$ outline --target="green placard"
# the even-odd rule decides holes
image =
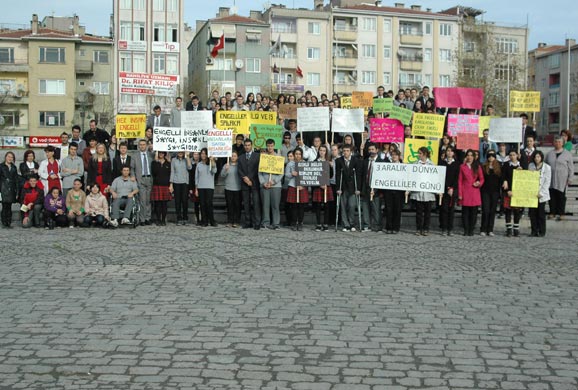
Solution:
[[[390,113],[389,118],[393,119],[397,119],[401,121],[404,125],[408,125],[411,123],[413,116],[414,111],[397,106],[393,106],[391,109]]]
[[[393,99],[391,98],[374,98],[373,101],[373,112],[376,113],[382,113],[389,112],[392,110],[393,104]]]
[[[282,143],[282,139],[284,131],[285,131],[283,127],[279,125],[256,124],[252,124],[250,127],[250,137],[253,142],[254,148],[265,149],[266,147],[266,139],[273,139],[275,142],[275,149],[280,149]]]

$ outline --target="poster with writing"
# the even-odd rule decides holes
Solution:
[[[411,123],[414,113],[413,111],[402,107],[393,106],[390,112],[389,113],[389,118],[393,119],[397,119],[401,121],[404,125],[408,125]]]
[[[457,143],[456,148],[462,150],[469,150],[467,149],[475,150],[479,150],[479,138],[477,133],[457,133]]]
[[[412,136],[420,136],[436,138],[442,138],[444,129],[445,120],[445,116],[433,114],[415,113],[414,116],[412,128]]]
[[[200,152],[202,148],[206,148],[207,146],[209,129],[196,129],[168,127],[155,127],[153,130],[153,150],[157,151],[176,152]]]
[[[261,153],[260,156],[259,168],[259,172],[274,174],[284,174],[284,166],[285,158],[282,156],[271,155],[263,153]]]
[[[372,142],[393,143],[400,143],[404,142],[404,126],[399,120],[387,118],[382,119],[380,118],[372,118],[370,121],[370,139]]]
[[[390,112],[393,106],[393,98],[377,98],[373,99],[373,112],[376,113],[383,113]]]
[[[300,107],[297,111],[297,119],[298,131],[301,132],[328,131],[330,129],[329,116],[329,107]]]
[[[362,133],[365,127],[364,126],[365,122],[363,109],[336,109],[338,108],[332,110],[332,131],[338,133],[346,132],[353,133]]]
[[[429,150],[430,154],[430,159],[434,164],[438,164],[439,142],[440,141],[436,141],[420,139],[406,138],[404,144],[404,162],[409,163],[413,163],[417,162],[419,158],[418,153],[419,148],[425,147]]]
[[[325,161],[316,161],[308,162],[302,161],[297,163],[297,169],[298,175],[296,178],[296,185],[299,186],[307,187],[324,186],[329,185],[329,163]]]
[[[371,188],[378,189],[427,192],[432,193],[443,193],[445,189],[445,183],[446,167],[434,165],[410,164],[396,164],[376,162],[372,171],[371,184]]]
[[[252,124],[250,127],[250,138],[253,142],[254,148],[265,149],[266,147],[266,141],[271,138],[275,143],[275,149],[279,149],[281,147],[283,134],[285,130],[282,126],[278,125],[256,124]]]
[[[231,157],[232,153],[233,134],[233,130],[221,130],[216,129],[208,131],[207,139],[208,149],[208,157]]]
[[[476,110],[481,109],[483,105],[484,95],[483,89],[479,88],[451,87],[437,87],[432,90],[435,97],[435,101],[436,107],[455,108],[463,108]]]
[[[540,112],[540,91],[510,91],[510,111],[515,112]]]
[[[479,137],[482,138],[483,136],[483,131],[490,128],[490,119],[493,118],[501,118],[497,116],[480,116],[479,119]]]
[[[455,136],[460,133],[479,134],[479,117],[480,116],[476,115],[449,114],[448,115],[448,125],[447,132],[449,136]]]
[[[122,139],[127,139],[144,138],[146,130],[146,114],[118,114],[116,117],[116,134],[117,138]]]
[[[371,92],[367,92],[356,91],[352,92],[352,98],[351,107],[354,108],[371,108],[373,105],[373,93]]]
[[[515,118],[490,118],[489,140],[498,143],[522,143],[522,118],[519,117]]]
[[[294,104],[282,104],[278,106],[278,114],[279,118],[284,119],[297,119],[297,110],[299,106],[300,105]]]
[[[540,171],[514,170],[513,173],[511,207],[538,208],[538,196],[540,184]]]

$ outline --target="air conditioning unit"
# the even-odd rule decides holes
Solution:
[[[207,57],[206,60],[206,64],[209,65],[213,65],[214,63],[214,59],[210,57]]]

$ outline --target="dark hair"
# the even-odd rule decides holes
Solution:
[[[82,185],[82,180],[78,178],[76,178],[76,180],[75,178],[73,182],[80,182]]]
[[[72,131],[76,130],[81,131],[81,127],[79,125],[75,125],[73,126],[72,127]]]
[[[199,100],[200,100],[198,96],[196,95],[195,95],[190,99],[192,100],[196,100],[194,99]]]
[[[97,125],[97,121],[95,119],[91,119],[89,123],[95,123],[93,124]]]
[[[525,113],[521,113],[519,117],[521,118],[528,119],[528,115]]]
[[[352,150],[352,145],[348,144],[343,144],[342,146],[342,150],[343,150],[347,149]]]
[[[252,146],[253,142],[250,138],[246,138],[244,141],[244,143],[248,143],[247,142],[251,144]]]
[[[275,145],[275,141],[272,139],[267,139],[266,141],[266,145],[271,145],[269,144]]]
[[[27,161],[28,156],[31,154],[35,157],[35,152],[33,150],[29,149],[25,151],[23,157],[24,161]]]
[[[472,153],[472,155],[474,158],[472,162],[471,167],[474,177],[475,178],[477,179],[478,175],[478,171],[479,169],[480,163],[478,159],[475,159],[475,153],[476,151],[472,149],[468,149],[465,154],[466,157],[469,153]]]
[[[78,144],[76,142],[72,142],[69,144],[69,148],[71,147],[78,148]]]
[[[418,149],[418,152],[422,152],[427,158],[430,158],[431,153],[430,152],[428,148],[424,146],[423,146]]]
[[[46,152],[55,152],[55,150],[54,146],[50,145],[49,145],[45,147],[44,150]]]
[[[544,161],[544,156],[543,152],[539,150],[535,150],[532,155],[531,158],[531,162],[535,163],[535,157],[536,155],[540,155],[542,164]]]
[[[97,139],[93,134],[89,134],[87,138],[87,142],[89,143],[94,140],[95,141],[97,141]]]
[[[498,176],[499,178],[501,175],[501,167],[500,163],[495,158],[493,162],[491,162],[490,163],[489,158],[482,166],[482,168],[485,174],[488,175],[490,174],[490,166],[492,166],[494,174]],[[492,149],[488,149],[487,156],[491,155],[496,156],[496,152]]]
[[[566,135],[568,139],[568,141],[571,141],[572,139],[572,134],[570,130],[566,129],[560,131],[560,135]]]
[[[321,148],[324,148],[325,152],[325,161],[331,161],[332,157],[330,151],[327,146],[326,144],[323,144],[319,146],[319,150],[321,150]],[[320,156],[318,152],[317,154],[317,158],[316,156],[315,161],[318,161]]]
[[[121,146],[125,146],[128,147],[128,143],[125,141],[122,142],[118,145],[120,149]],[[139,141],[140,143],[140,140]]]
[[[296,147],[293,151],[294,156],[296,152],[298,152],[302,155],[300,156],[303,156],[303,149],[299,147],[297,147],[297,149]]]
[[[369,147],[373,147],[372,146],[377,148],[377,144],[372,142],[368,142],[366,145],[367,149],[369,149]]]
[[[50,192],[51,194],[54,190],[58,190],[60,196],[61,192],[61,191],[59,187],[55,186],[53,186],[52,188],[51,186]]]
[[[153,107],[153,111],[159,109],[157,110],[161,110],[160,104],[159,106],[158,104]]]
[[[182,97],[178,96],[180,97],[176,97],[175,102],[177,100],[181,100],[182,101],[183,100]]]

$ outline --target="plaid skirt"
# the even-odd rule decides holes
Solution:
[[[158,186],[156,185],[152,187],[151,194],[151,201],[170,201],[172,198],[170,191],[168,186]]]
[[[315,187],[313,191],[313,202],[316,203],[325,203],[325,201],[324,190],[320,187]],[[327,194],[326,198],[327,202],[330,202],[334,200],[333,193],[331,186],[327,186]]]
[[[287,197],[286,202],[289,203],[295,204],[296,203],[303,203],[305,204],[309,202],[309,194],[307,188],[302,188],[299,192],[299,202],[297,202],[297,191],[296,187],[288,187],[287,193]]]

